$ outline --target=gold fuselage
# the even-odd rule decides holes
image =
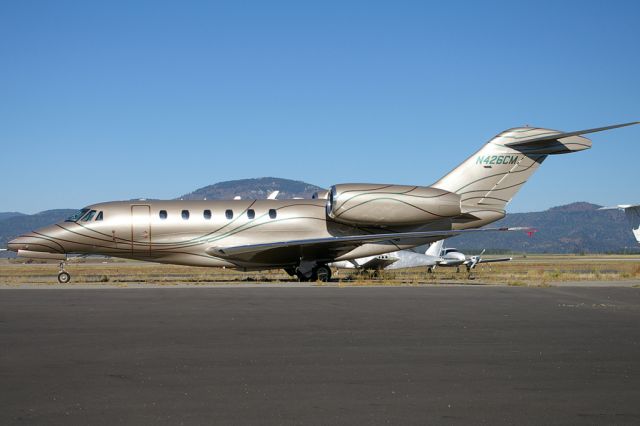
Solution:
[[[157,262],[198,266],[228,267],[244,269],[261,269],[294,266],[300,262],[300,258],[295,256],[257,259],[251,262],[222,259],[206,253],[207,248],[236,246],[283,241],[416,230],[438,230],[461,229],[481,226],[499,218],[462,223],[455,223],[450,220],[437,221],[419,226],[386,228],[359,227],[333,221],[326,213],[326,200],[311,199],[295,200],[149,201],[145,200],[94,204],[86,208],[102,213],[102,220],[96,220],[97,214],[89,221],[64,221],[24,235],[10,243],[11,249],[60,253],[96,254]],[[408,248],[433,241],[434,239],[409,240],[392,243],[368,243],[336,258],[320,260],[327,261],[346,260]],[[183,218],[183,211],[188,211],[188,218]],[[166,212],[166,218],[161,218],[161,211]],[[205,217],[205,211],[210,211],[210,218]]]
[[[258,269],[298,267],[298,272],[308,272],[318,264],[372,256],[413,247],[455,235],[453,231],[478,228],[504,217],[507,204],[547,156],[581,151],[591,147],[591,141],[581,135],[630,125],[636,122],[572,132],[530,127],[513,128],[500,133],[457,167],[430,187],[378,184],[341,184],[321,193],[324,199],[192,201],[136,201],[101,203],[89,206],[96,213],[90,218],[61,222],[18,237],[7,244],[9,249],[34,257],[63,259],[67,253],[97,254],[167,263],[201,266],[222,266],[246,269]]]

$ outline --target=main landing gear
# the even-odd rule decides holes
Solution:
[[[70,282],[71,277],[69,273],[64,270],[65,261],[61,261],[59,265],[60,270],[58,276],[57,275],[58,281],[59,283],[64,284]]]
[[[301,263],[295,270],[295,274],[301,282],[316,281],[326,282],[330,281],[332,273],[330,267],[323,264],[319,264]]]
[[[469,266],[467,266],[466,269],[467,269],[468,277],[469,280],[475,280],[476,277],[474,273],[473,272],[473,268]]]
[[[325,265],[321,265],[316,268],[315,274],[316,276],[316,280],[323,282],[327,282],[330,281],[332,273],[330,268]]]

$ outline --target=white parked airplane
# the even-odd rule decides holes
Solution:
[[[512,258],[499,258],[483,259],[484,249],[480,255],[471,256],[467,256],[454,248],[443,248],[443,244],[444,240],[440,240],[431,244],[424,254],[411,250],[403,250],[376,256],[372,256],[346,261],[335,262],[330,265],[339,269],[388,270],[417,267],[427,267],[430,273],[438,266],[449,267],[457,267],[459,272],[460,266],[465,266],[469,272],[481,263],[503,262],[512,260]]]
[[[429,245],[425,253],[416,252],[415,249],[402,250],[375,256],[371,256],[345,261],[332,262],[330,266],[341,269],[381,270],[385,269],[389,270],[424,266],[428,267],[430,271],[436,266],[441,258],[439,254],[442,246],[442,240]]]
[[[484,249],[479,255],[467,256],[454,248],[446,248],[441,250],[441,257],[442,261],[438,263],[438,266],[451,267],[456,267],[459,273],[460,266],[465,266],[468,272],[475,268],[479,263],[491,263],[511,261],[512,257],[486,259],[482,257],[485,251]]]
[[[616,205],[618,206],[607,207],[603,207],[598,210],[608,210],[615,209],[624,210],[625,214],[628,221],[632,227],[632,231],[637,242],[640,243],[640,205]]]

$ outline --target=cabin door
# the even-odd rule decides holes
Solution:
[[[131,208],[131,246],[132,254],[137,254],[146,256],[150,255],[151,243],[150,214],[150,206],[146,205],[133,205]]]

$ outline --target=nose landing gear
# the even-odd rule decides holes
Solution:
[[[60,270],[58,275],[57,278],[59,283],[64,284],[70,282],[71,277],[69,273],[64,270],[65,263],[63,260],[59,265]]]

